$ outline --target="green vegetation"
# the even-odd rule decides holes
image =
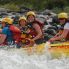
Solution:
[[[20,6],[22,6],[33,9],[39,11],[46,9],[52,9],[56,12],[57,10],[59,12],[64,10],[68,12],[69,10],[69,3],[68,5],[69,1],[69,0],[0,0],[0,7],[3,7],[16,11],[20,10]]]
[[[5,8],[10,10],[13,11],[19,11],[20,10],[18,6],[15,4],[10,3],[2,5],[1,4],[1,8]]]

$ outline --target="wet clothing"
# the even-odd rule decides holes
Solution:
[[[28,38],[29,38],[29,34],[27,30],[28,30],[28,26],[23,26],[25,27],[20,27],[21,33],[21,41],[23,45],[28,45],[28,40],[25,39]]]
[[[36,37],[37,33],[35,29],[33,28],[33,24],[38,24],[40,27],[43,34],[43,29],[42,31],[44,24],[36,20],[32,22],[30,23],[28,23],[28,27],[30,30],[29,34],[33,37],[32,38]],[[42,35],[40,38],[42,38],[44,36]],[[37,29],[38,29],[38,28],[37,27]]]
[[[27,26],[23,27],[20,27],[21,33],[23,34],[27,34],[27,32],[26,32],[28,28]]]
[[[36,37],[37,36],[37,32],[36,31],[33,27],[33,24],[38,24],[40,27],[42,31],[43,25],[44,27],[43,23],[40,23],[40,22],[36,20],[31,23],[28,23],[28,27],[30,30],[29,35],[30,33],[31,39],[32,39]],[[43,39],[43,35],[38,39],[36,40],[35,41],[36,44],[40,44],[44,42]],[[43,31],[41,32],[43,33]],[[37,27],[37,29],[38,29],[38,28]]]
[[[22,35],[21,36],[23,44],[26,44],[24,43],[28,44],[30,42],[24,38],[27,38],[32,39],[36,37],[37,36],[37,32],[36,31],[33,27],[34,22],[35,23],[40,25],[41,30],[42,30],[42,26],[44,26],[37,21],[33,21],[32,23],[28,23],[26,26],[22,27],[20,27],[20,28]],[[40,39],[39,39],[35,41],[36,43],[37,44],[43,43],[42,42],[43,40],[41,39],[43,39],[41,35]],[[37,27],[37,29],[38,29],[38,28]]]
[[[12,32],[10,30],[8,26],[4,27],[2,30],[2,34],[5,34],[6,36],[5,44],[6,43],[7,44],[12,42],[13,40],[12,36]]]
[[[32,39],[32,38],[36,37],[37,33],[33,27],[33,24],[31,23],[28,24],[28,28],[30,31],[28,33],[30,38]]]
[[[12,31],[13,37],[14,40],[19,42],[21,37],[21,32],[19,28],[13,25],[11,25],[9,29]]]
[[[11,26],[5,26],[2,30],[2,34],[5,34],[6,36],[6,38],[5,43],[11,45],[11,43],[14,44],[16,42],[14,41],[19,41],[20,40],[19,37],[20,35],[20,31],[16,30],[19,29],[13,25],[9,25]]]

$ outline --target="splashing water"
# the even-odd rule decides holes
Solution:
[[[49,58],[50,56],[49,57],[50,53],[49,55],[47,53],[40,55],[37,54],[29,55],[22,49],[16,49],[12,48],[10,49],[0,49],[0,69],[69,69],[69,58],[62,57],[59,59],[53,59]]]

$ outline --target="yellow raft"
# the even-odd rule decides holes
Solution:
[[[48,45],[51,47],[49,48],[48,49],[48,50],[51,54],[53,57],[58,57],[63,55],[67,57],[69,56],[69,42],[61,42],[63,43],[52,44]],[[36,53],[41,54],[45,53],[45,43],[32,47],[30,47],[26,48],[29,54],[33,53],[32,52]]]
[[[69,57],[69,42],[64,42],[62,43],[53,44],[49,45],[52,47],[50,48],[49,49],[50,52],[53,57],[57,57],[62,56]]]

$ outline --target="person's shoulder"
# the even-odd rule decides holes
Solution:
[[[65,26],[69,26],[69,22],[68,21],[65,25]]]
[[[64,27],[64,29],[69,29],[69,22],[67,22]]]

